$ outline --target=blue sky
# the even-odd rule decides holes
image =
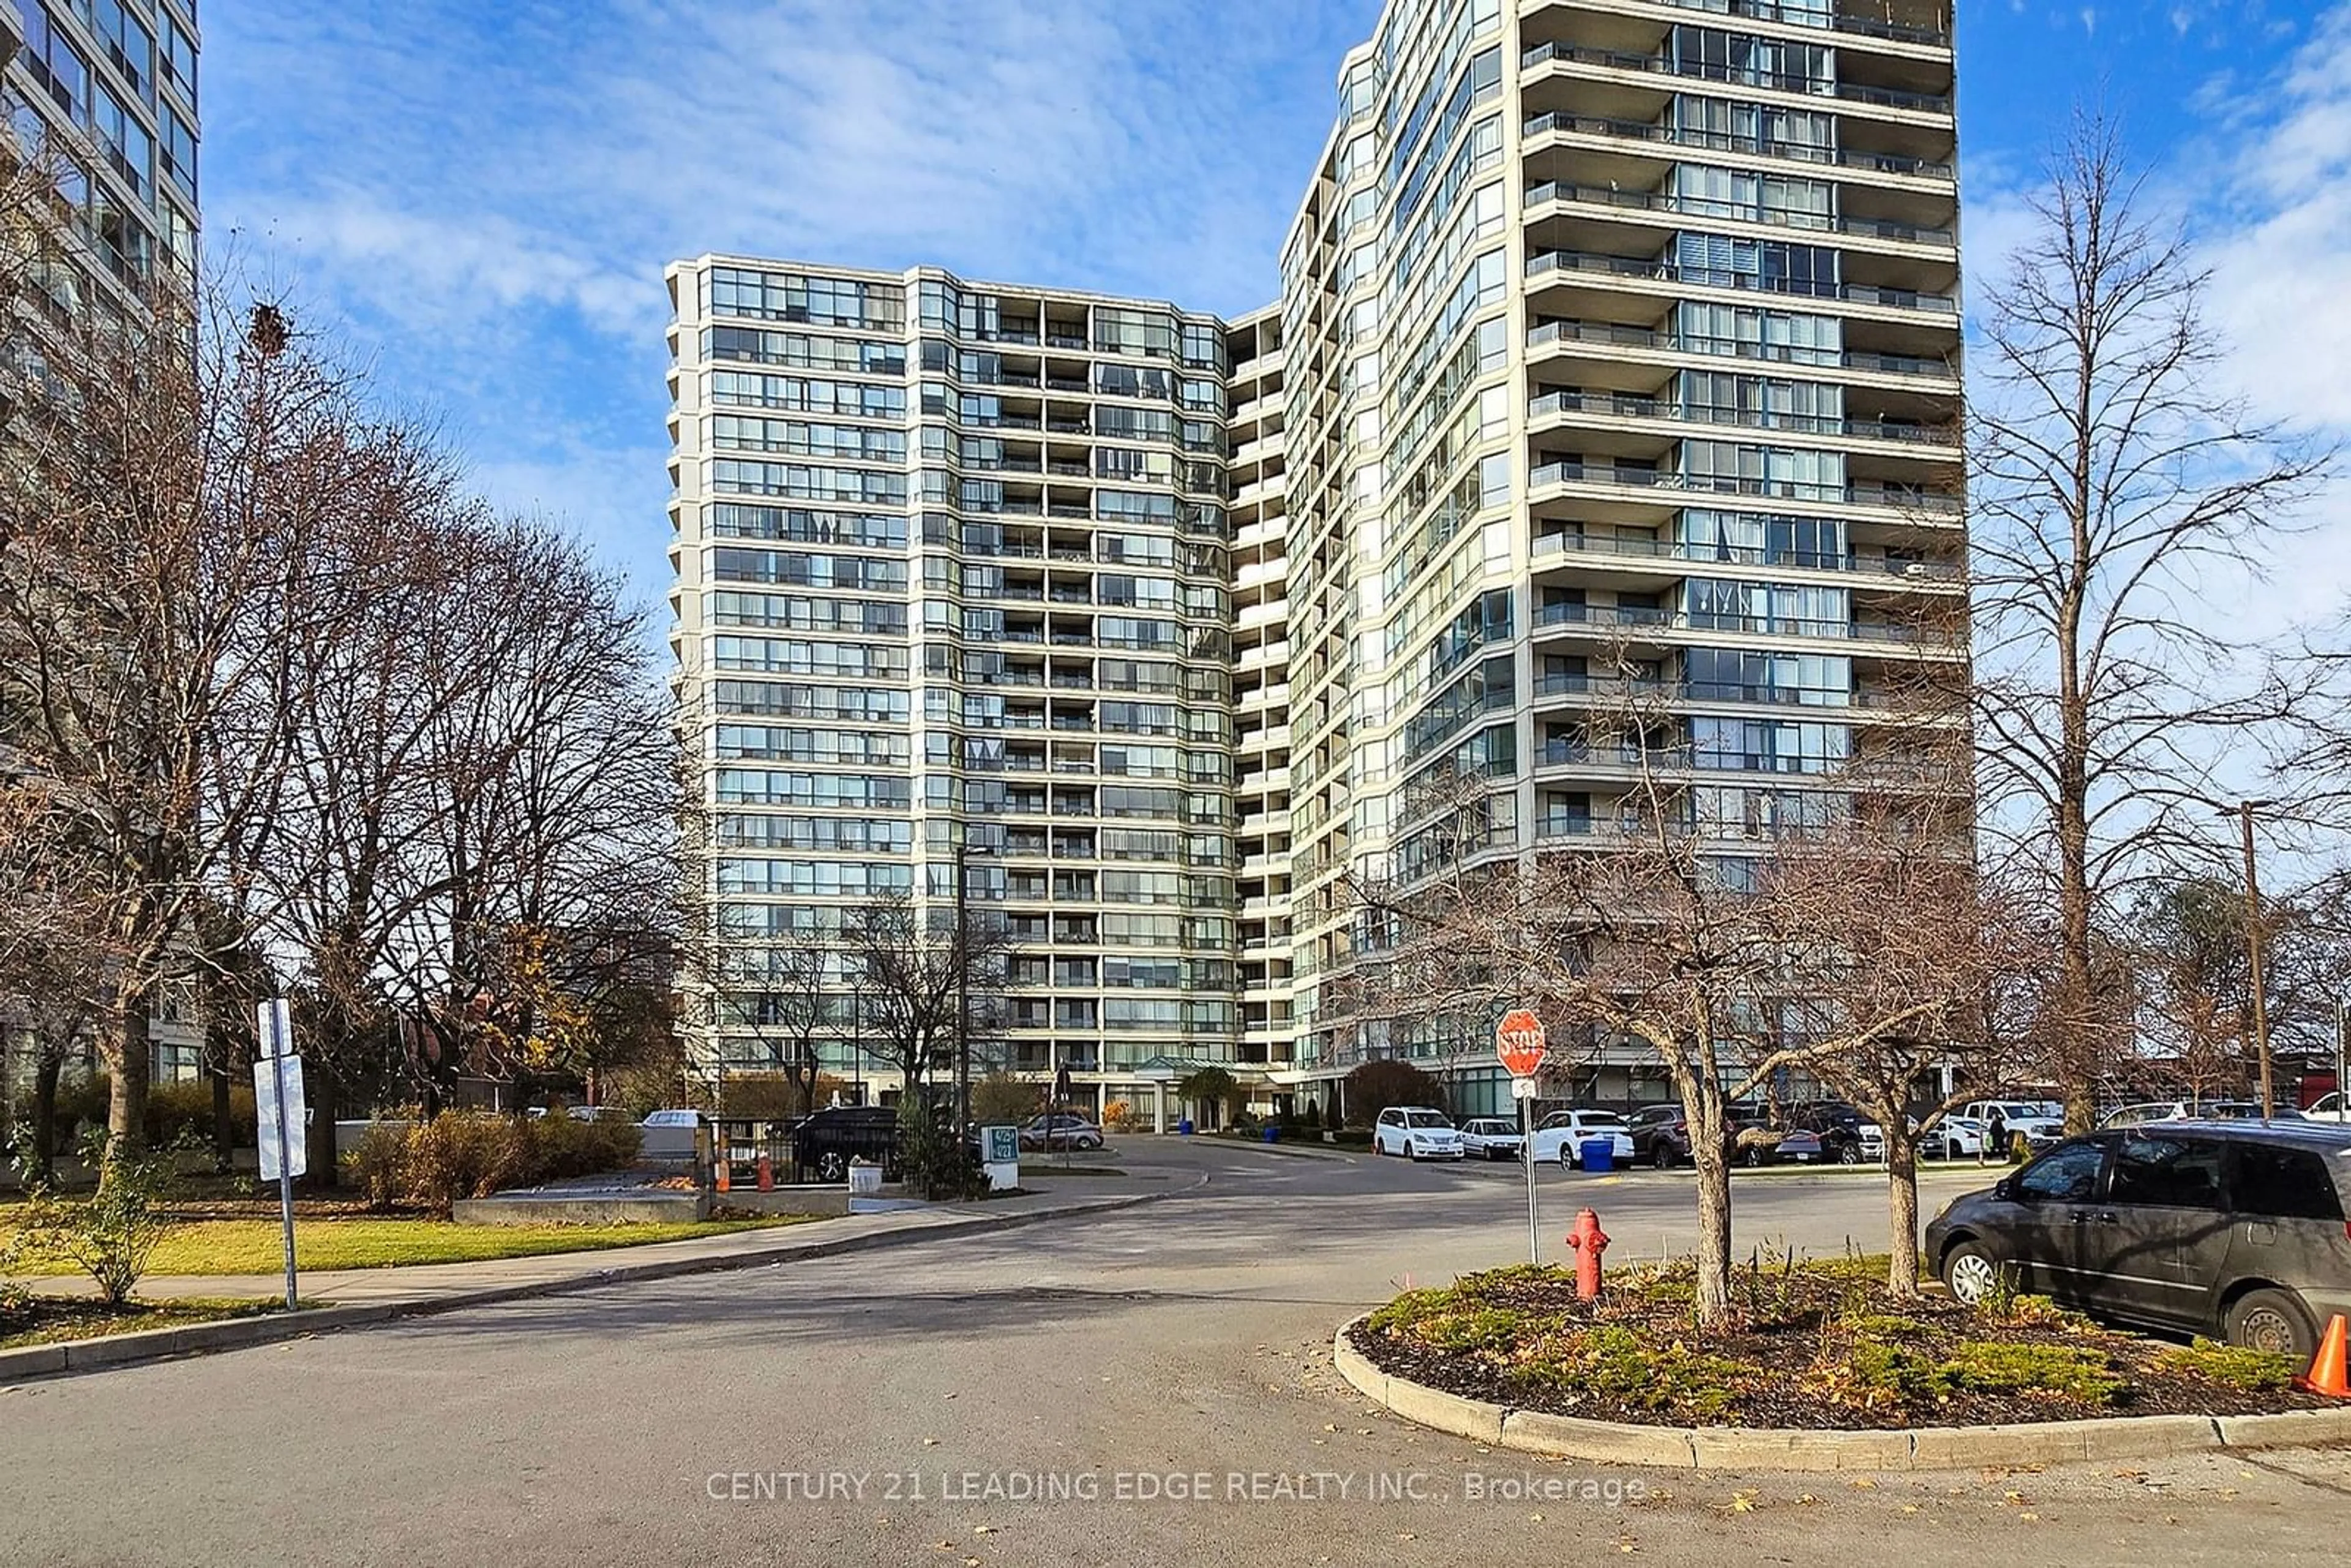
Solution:
[[[1271,298],[1279,242],[1328,127],[1337,58],[1374,26],[1372,0],[413,0],[351,7],[299,0],[238,0],[206,8],[204,60],[205,232],[214,256],[286,292],[310,320],[339,331],[392,402],[438,421],[494,501],[566,520],[654,601],[666,588],[664,264],[707,250],[800,256],[891,267],[932,261],[965,274],[1165,297],[1229,313]],[[2351,0],[2138,0],[2087,5],[1979,0],[1961,7],[1962,136],[1970,267],[1993,267],[2020,225],[2018,193],[2070,101],[2097,99],[2124,117],[2156,196],[2205,237],[2217,274],[2213,317],[2240,341],[2239,375],[2267,412],[2351,425]],[[2344,530],[2305,539],[2277,613],[2316,612],[2351,586]]]

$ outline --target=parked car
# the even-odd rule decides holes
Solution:
[[[892,1106],[841,1106],[823,1107],[797,1123],[792,1128],[793,1161],[802,1175],[828,1184],[845,1181],[851,1160],[861,1157],[883,1165],[884,1180],[896,1180],[900,1175],[897,1146],[898,1113]]]
[[[1678,1103],[1663,1103],[1638,1107],[1625,1119],[1633,1145],[1632,1160],[1667,1170],[1689,1158],[1689,1144],[1686,1116]]]
[[[1786,1106],[1776,1122],[1760,1113],[1738,1127],[1733,1136],[1733,1163],[1753,1167],[1780,1164],[1863,1164],[1864,1119],[1852,1107],[1840,1102],[1810,1102]]]
[[[1524,1140],[1517,1122],[1503,1118],[1474,1118],[1461,1127],[1462,1141],[1468,1155],[1481,1155],[1489,1160],[1520,1159],[1523,1153]]]
[[[1932,1128],[1921,1133],[1917,1116],[1907,1117],[1917,1159],[1952,1158],[1980,1154],[1985,1134],[1981,1125],[1959,1116],[1947,1114],[1937,1121]],[[1882,1163],[1886,1157],[1884,1128],[1874,1121],[1860,1124],[1861,1157],[1864,1163]]]
[[[2351,1123],[2351,1108],[2346,1108],[2346,1095],[2339,1091],[2325,1095],[2300,1113],[2304,1119],[2341,1124]]]
[[[689,1108],[667,1108],[652,1112],[641,1121],[641,1151],[644,1158],[660,1161],[690,1161],[695,1156],[697,1134],[704,1118],[701,1112]]]
[[[2107,1114],[2099,1124],[2100,1131],[2188,1119],[2216,1120],[2261,1119],[2262,1113],[2258,1102],[2229,1100],[2195,1102],[2173,1101],[2138,1103],[2126,1105]],[[2302,1120],[2303,1113],[2274,1103],[2270,1113],[2273,1120]]]
[[[1468,1154],[1461,1134],[1443,1112],[1428,1107],[1389,1107],[1380,1113],[1374,1125],[1374,1148],[1375,1155],[1400,1155],[1416,1161],[1426,1158],[1461,1159]]]
[[[1810,1134],[1819,1147],[1818,1159],[1826,1162],[1857,1166],[1871,1158],[1883,1159],[1882,1129],[1873,1129],[1879,1133],[1878,1147],[1874,1156],[1865,1149],[1865,1119],[1851,1104],[1836,1101],[1802,1103],[1791,1108],[1788,1124],[1792,1134]]]
[[[626,1120],[626,1110],[622,1107],[611,1105],[575,1105],[567,1108],[567,1113],[571,1119],[590,1123]]]
[[[1100,1149],[1105,1141],[1102,1129],[1081,1115],[1071,1113],[1057,1113],[1050,1116],[1040,1115],[1019,1128],[1019,1143],[1021,1149],[1058,1150],[1065,1148],[1081,1151]]]
[[[2023,1134],[2029,1149],[2037,1153],[2053,1146],[2064,1137],[2063,1109],[2051,1101],[1989,1101],[1969,1102],[1961,1110],[1962,1115],[1983,1125],[1989,1131],[1995,1107],[2001,1113],[2004,1139],[2011,1143],[2016,1134]],[[1995,1155],[2004,1154],[2005,1150],[1992,1150]]]
[[[1980,1155],[1984,1153],[1985,1125],[1969,1117],[1954,1113],[1946,1115],[1920,1137],[1919,1152],[1922,1157],[1953,1158]]]
[[[2351,1128],[2321,1124],[2195,1120],[2113,1130],[2065,1140],[1988,1190],[1954,1199],[1926,1228],[1926,1256],[1959,1300],[1978,1301],[2005,1272],[2020,1288],[2098,1315],[2168,1330],[2209,1333],[2308,1362],[2322,1325],[2335,1313],[2351,1313]]]
[[[1563,1166],[1580,1167],[1583,1162],[1582,1144],[1587,1139],[1612,1138],[1614,1160],[1628,1163],[1634,1158],[1635,1147],[1631,1131],[1624,1116],[1616,1112],[1594,1109],[1554,1111],[1542,1118],[1532,1135],[1533,1158],[1539,1162],[1555,1161]]]

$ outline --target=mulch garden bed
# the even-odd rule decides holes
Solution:
[[[1570,1272],[1521,1267],[1467,1277],[1449,1287],[1407,1292],[1353,1328],[1353,1346],[1385,1373],[1438,1389],[1516,1408],[1634,1424],[1856,1429],[2046,1421],[2159,1414],[2241,1415],[2339,1406],[2343,1403],[2294,1390],[2284,1357],[2208,1343],[2176,1344],[2107,1329],[2032,1296],[1971,1309],[1938,1291],[1902,1301],[1886,1291],[1883,1259],[1766,1263],[1734,1270],[1732,1323],[1717,1333],[1696,1328],[1694,1270],[1687,1264],[1636,1269],[1613,1277],[1599,1302],[1578,1303]]]

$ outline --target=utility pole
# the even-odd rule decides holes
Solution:
[[[2247,904],[2246,934],[2252,1019],[2259,1065],[2261,1114],[2265,1124],[2272,1118],[2273,1108],[2273,1078],[2267,1016],[2261,940],[2262,913],[2258,886],[2254,835],[2254,812],[2273,803],[2265,800],[2241,800],[2233,810],[2240,821]],[[2231,815],[2231,809],[2221,808],[2220,815]]]
[[[2346,1004],[2338,1000],[2335,1010],[2335,1079],[2336,1118],[2339,1123],[2351,1124],[2351,1079],[2346,1079],[2346,1029],[2351,1027],[2351,1015],[2347,1015]]]

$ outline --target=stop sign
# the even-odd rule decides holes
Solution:
[[[1546,1031],[1539,1018],[1530,1009],[1515,1009],[1506,1014],[1497,1027],[1498,1055],[1502,1064],[1513,1076],[1521,1078],[1532,1076],[1543,1063],[1546,1051]]]

